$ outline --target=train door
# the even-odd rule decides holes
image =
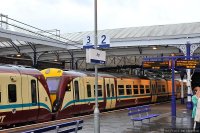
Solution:
[[[157,101],[156,87],[156,81],[152,79],[151,82],[151,87],[152,101],[153,103]]]
[[[81,87],[79,83],[79,78],[75,78],[73,81],[73,86],[74,94],[73,98],[74,96],[74,112],[76,113],[80,113],[81,112],[80,97],[80,87]]]
[[[84,80],[85,78],[84,82],[85,80],[84,84],[85,82],[85,89],[86,87],[85,92],[85,99],[86,103],[85,108],[87,112],[90,112],[94,110],[93,108],[94,106],[94,100],[92,99],[95,99],[94,94],[94,87],[93,89],[94,83],[94,78],[92,77],[85,77]]]
[[[168,100],[171,100],[172,92],[172,81],[171,80],[167,80],[167,85],[168,89],[167,87],[168,93]]]
[[[29,111],[31,107],[29,106],[25,106],[26,104],[30,105],[30,95],[31,97],[29,85],[29,80],[27,75],[21,75],[22,77],[21,76],[22,82],[22,96],[26,96],[27,97],[22,97],[22,98],[23,105],[22,103],[23,107],[22,105],[23,108],[24,113],[25,111]],[[32,114],[30,113],[26,113],[26,120],[29,121],[30,119],[31,116],[32,118]]]
[[[79,107],[81,113],[83,113],[87,112],[87,110],[86,103],[87,103],[86,99],[85,90],[86,90],[85,83],[85,77],[81,77],[77,78],[80,80],[74,82],[75,92],[75,96],[78,97],[79,95],[79,102],[77,103]]]
[[[106,97],[106,109],[108,109],[115,108],[116,100],[115,96],[114,93],[115,95],[114,88],[114,79],[112,78],[105,78],[105,83]]]
[[[38,119],[39,109],[39,104],[37,103],[41,102],[39,100],[38,90],[39,92],[38,87],[38,81],[35,77],[29,76],[28,77],[28,86],[29,90],[28,88],[29,92],[28,91],[29,95],[29,101],[31,114],[30,115],[30,121],[33,121]],[[26,89],[25,87],[24,89]]]

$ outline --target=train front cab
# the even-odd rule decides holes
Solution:
[[[61,117],[66,114],[77,115],[79,114],[90,113],[94,111],[95,101],[95,79],[94,77],[86,76],[82,76],[74,78],[73,79],[69,84],[70,84],[71,91],[68,91],[68,94],[65,94],[60,112],[59,111],[59,116]],[[104,86],[104,82],[102,77],[98,77],[98,98],[99,108],[100,110],[104,110],[106,105],[105,98],[104,95],[105,95]],[[114,103],[113,101],[110,105],[107,105],[112,107]]]
[[[82,72],[70,71],[63,71],[59,69],[50,68],[50,69],[43,70],[42,72],[45,76],[46,77],[48,85],[49,85],[53,107],[54,108],[56,107],[56,110],[54,111],[56,115],[56,119],[59,119],[69,117],[80,114],[89,113],[93,111],[94,110],[95,100],[95,80],[94,75],[88,75]],[[115,105],[114,101],[112,101],[113,97],[109,98],[112,100],[106,105],[105,91],[104,88],[104,80],[102,77],[98,77],[98,95],[99,109],[101,110],[105,109],[105,106],[109,107],[110,105],[111,109]],[[106,79],[105,82],[110,85],[109,86],[110,91],[110,95],[111,97],[114,93],[112,92],[114,85],[113,87],[113,82],[115,82],[111,79]],[[50,86],[55,83],[53,83],[52,80],[57,78],[58,83],[57,81],[58,85],[54,86],[54,89]],[[52,92],[51,90],[55,90],[55,92]],[[53,79],[50,81],[48,81],[49,79]]]
[[[49,97],[48,92],[46,92],[43,85],[40,81],[41,81],[42,75],[37,71],[24,68],[10,67],[0,67],[0,121],[0,126],[4,126],[15,125],[15,124],[31,122],[46,121],[51,120],[51,106]],[[28,74],[29,72],[33,74],[32,75]]]

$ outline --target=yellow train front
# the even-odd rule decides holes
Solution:
[[[99,110],[107,110],[126,107],[152,103],[159,102],[170,100],[170,96],[171,90],[169,86],[171,86],[171,82],[167,80],[161,79],[151,79],[144,77],[131,77],[120,75],[102,74],[98,74],[98,94]],[[45,77],[50,91],[50,95],[53,107],[53,112],[55,112],[55,119],[59,119],[73,116],[74,115],[93,112],[94,108],[95,100],[95,77],[94,73],[90,72],[82,71],[72,71],[74,70],[65,71],[58,69],[53,68],[49,68],[41,71]],[[176,86],[179,86],[179,82],[176,80]],[[177,94],[178,97],[178,91]]]

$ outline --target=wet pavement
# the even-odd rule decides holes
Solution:
[[[127,114],[128,114],[128,110],[126,109],[103,113],[100,114],[100,132],[103,133],[155,133],[159,133],[164,132],[168,133],[175,132],[175,130],[177,130],[176,132],[191,132],[191,130],[193,126],[193,121],[191,117],[191,111],[186,109],[186,105],[181,105],[179,100],[177,103],[176,117],[174,118],[171,117],[171,104],[170,102],[150,105],[152,110],[149,114],[153,113],[154,114],[160,114],[160,116],[151,119],[150,124],[148,120],[143,120],[143,122],[135,122],[134,127],[132,123],[132,122]],[[93,133],[94,131],[93,123],[94,123],[93,117],[84,118],[83,130],[79,131],[79,133]]]

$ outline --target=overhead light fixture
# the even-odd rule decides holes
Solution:
[[[20,57],[21,57],[21,54],[19,53],[15,56]]]
[[[171,56],[175,56],[174,52],[173,54],[172,52]]]
[[[152,49],[155,50],[158,48],[155,46],[154,45]]]
[[[53,61],[57,62],[59,60],[56,59]]]

